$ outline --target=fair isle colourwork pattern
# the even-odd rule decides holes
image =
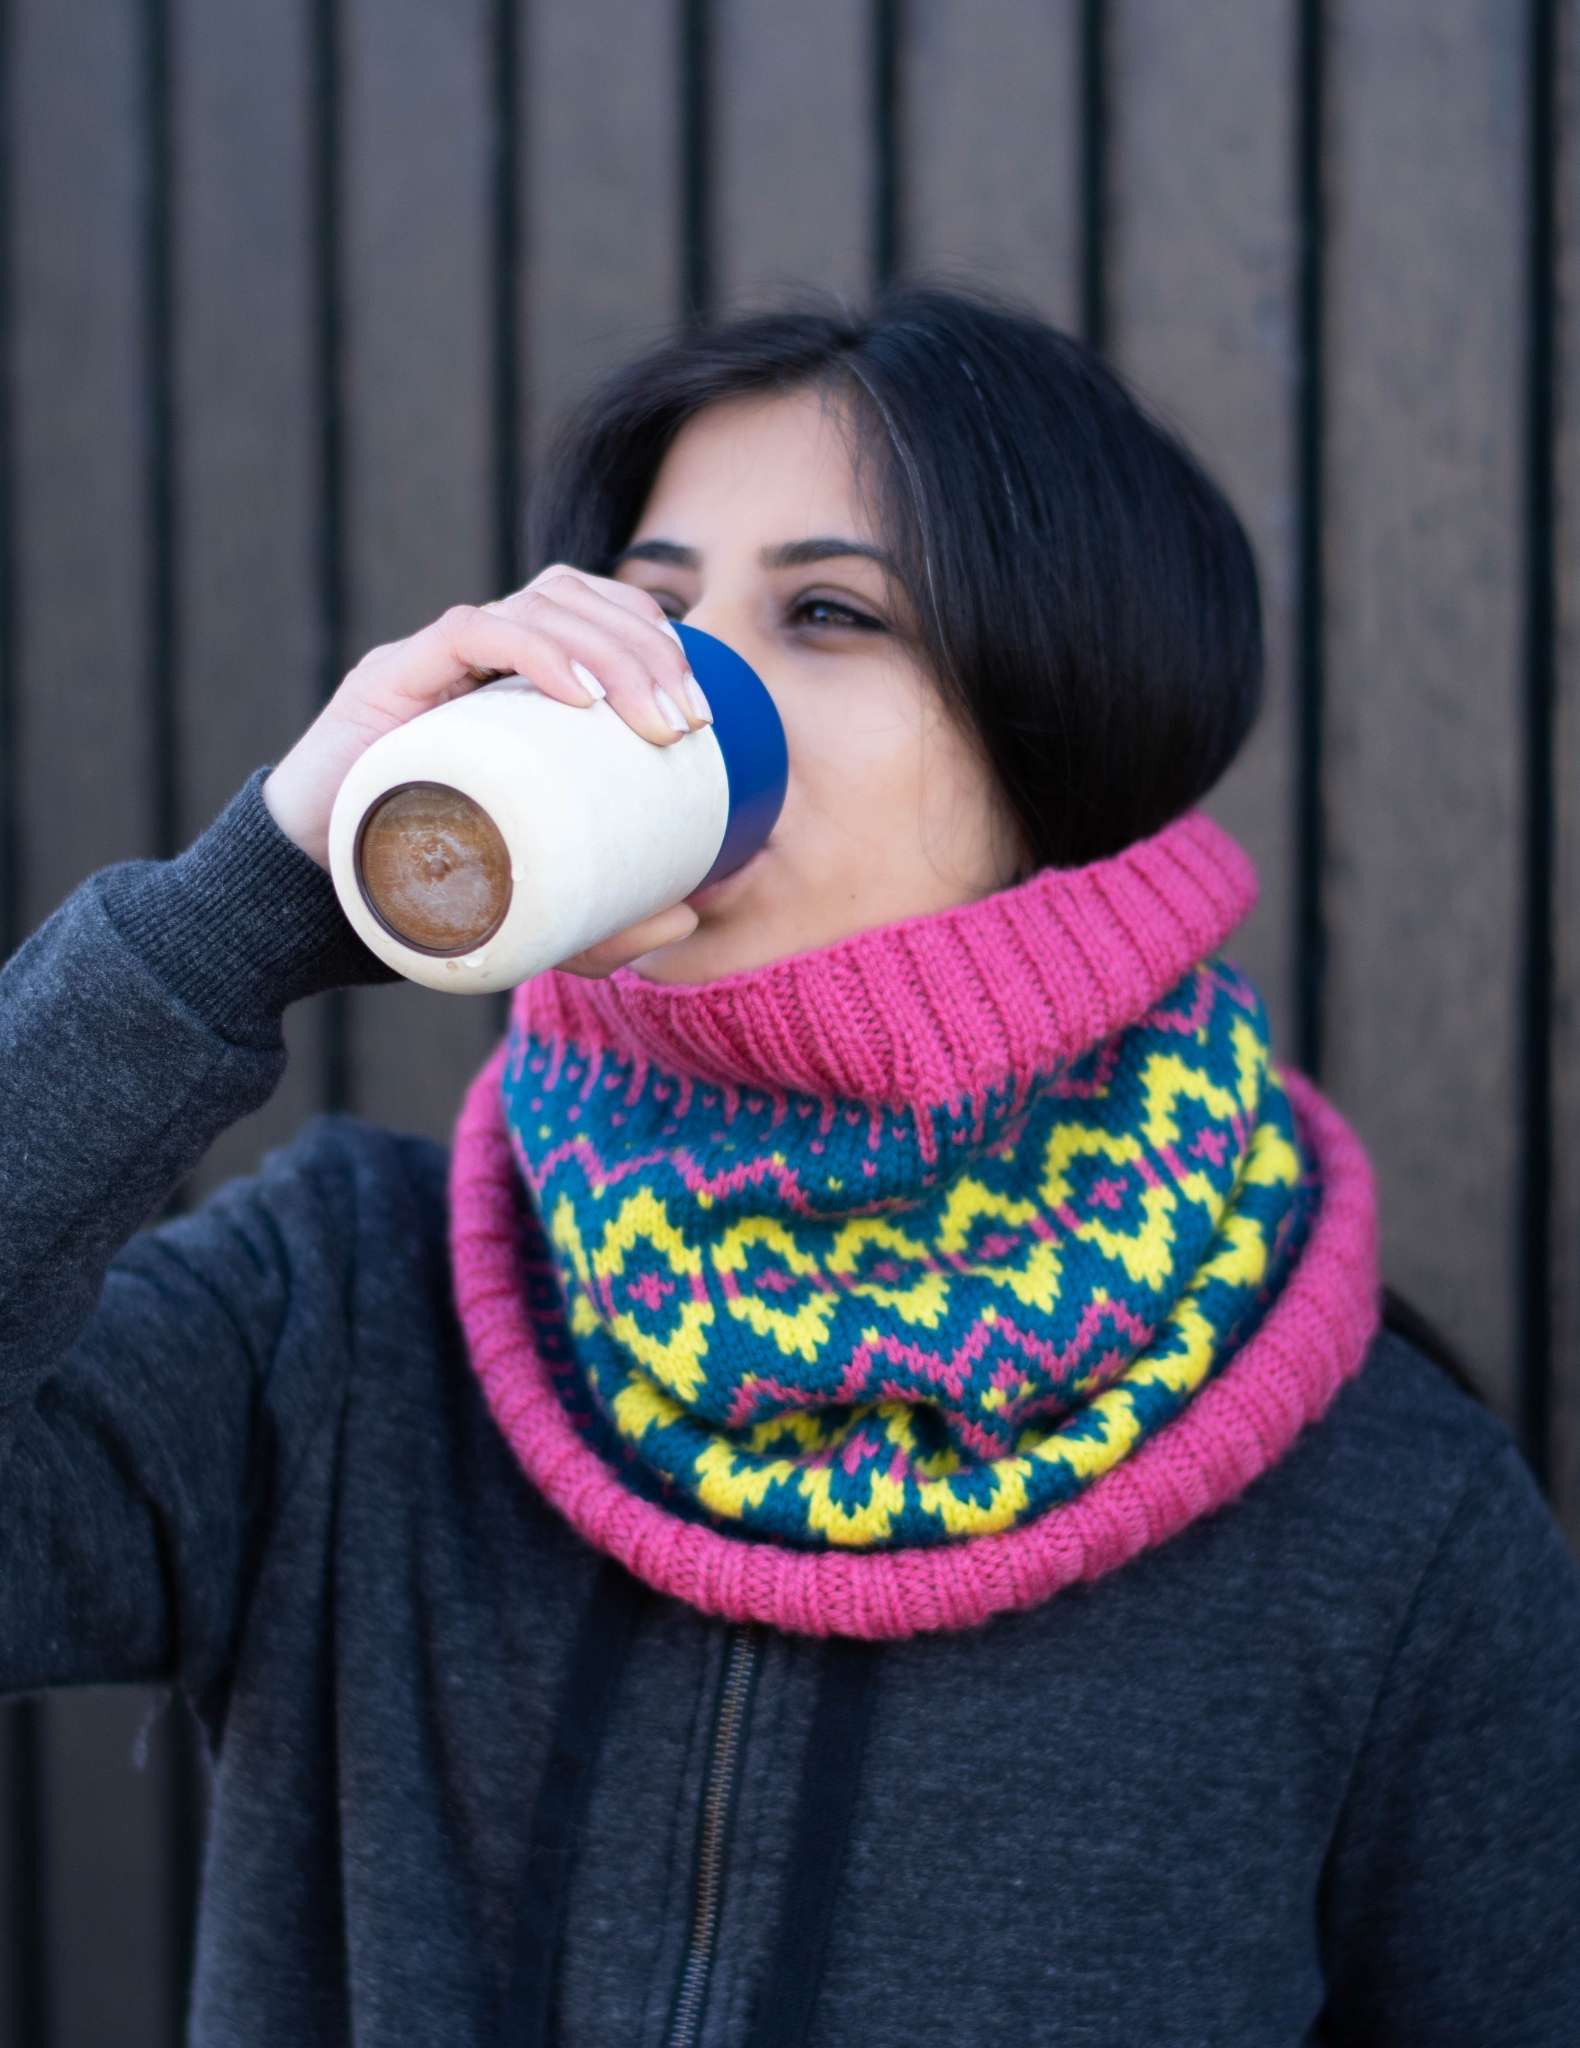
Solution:
[[[1194,809],[1116,853],[702,981],[666,980],[635,963],[598,977],[552,968],[517,985],[509,1025],[467,1088],[455,1125],[448,1185],[453,1292],[471,1371],[525,1478],[583,1538],[658,1591],[713,1617],[871,1641],[973,1626],[1104,1574],[1231,1501],[1284,1455],[1364,1365],[1381,1319],[1376,1175],[1363,1141],[1306,1075],[1267,1060],[1267,1017],[1221,950],[1258,896],[1251,857],[1208,813]]]
[[[1079,1495],[1171,1422],[1254,1334],[1304,1250],[1323,1192],[1270,1049],[1269,1018],[1256,988],[1216,950],[1191,966],[1141,1015],[1070,1059],[1026,1065],[951,1101],[882,1101],[670,1073],[637,1046],[585,1045],[528,1028],[525,1005],[513,1015],[500,1082],[506,1127],[553,1267],[526,1290],[536,1340],[575,1428],[634,1493],[705,1526],[799,1550],[914,1550],[1010,1530]]]

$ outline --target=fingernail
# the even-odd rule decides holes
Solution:
[[[676,645],[685,651],[685,645],[673,622],[666,620],[661,623],[661,630],[665,631],[674,640]]]
[[[605,698],[607,694],[606,689],[592,672],[578,661],[572,659],[570,666],[573,674],[594,699]]]
[[[654,685],[654,696],[660,710],[667,723],[676,731],[682,733],[689,731],[689,724],[679,707],[661,685]]]
[[[712,718],[711,708],[706,697],[692,672],[688,668],[683,679],[684,690],[693,711],[698,718],[711,722]]]

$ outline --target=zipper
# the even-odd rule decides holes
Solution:
[[[745,1705],[759,1640],[753,1623],[731,1623],[727,1667],[715,1712],[696,1871],[691,1927],[666,2048],[693,2048],[711,1969],[718,1916],[722,1851],[736,1786]]]

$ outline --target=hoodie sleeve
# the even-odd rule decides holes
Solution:
[[[330,1319],[351,1221],[328,1118],[315,1117],[252,1176],[229,1180],[189,1215],[151,1221],[224,1128],[266,1102],[287,1064],[280,1019],[291,1001],[329,988],[396,979],[345,919],[329,875],[280,830],[263,800],[264,765],[178,857],[121,862],[90,874],[0,968],[0,1695],[89,1682],[207,1682],[223,1666],[259,1516],[288,1483],[296,1452],[332,1394],[344,1336],[327,1321],[313,1374],[275,1369],[287,1308],[319,1294]]]
[[[1378,1696],[1322,1876],[1322,1934],[1329,1991],[1324,2040],[1385,2048],[1571,2048],[1580,2037],[1580,1565],[1513,1439],[1474,1468],[1415,1592]]]

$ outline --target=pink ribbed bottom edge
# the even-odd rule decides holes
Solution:
[[[451,1260],[460,1321],[491,1412],[530,1479],[588,1542],[658,1590],[725,1620],[764,1622],[786,1632],[881,1639],[974,1626],[1003,1611],[1032,1607],[1069,1582],[1099,1577],[1230,1500],[1279,1459],[1363,1364],[1381,1319],[1376,1187],[1372,1164],[1360,1139],[1332,1104],[1299,1072],[1279,1065],[1304,1142],[1319,1159],[1324,1195],[1299,1261],[1253,1337],[1179,1414],[1081,1495],[1014,1529],[929,1548],[871,1553],[799,1552],[685,1523],[631,1492],[581,1437],[559,1400],[533,1341],[520,1281],[517,1209],[518,1176],[499,1091],[508,1042],[503,1039],[467,1090],[455,1132],[449,1179]]]

